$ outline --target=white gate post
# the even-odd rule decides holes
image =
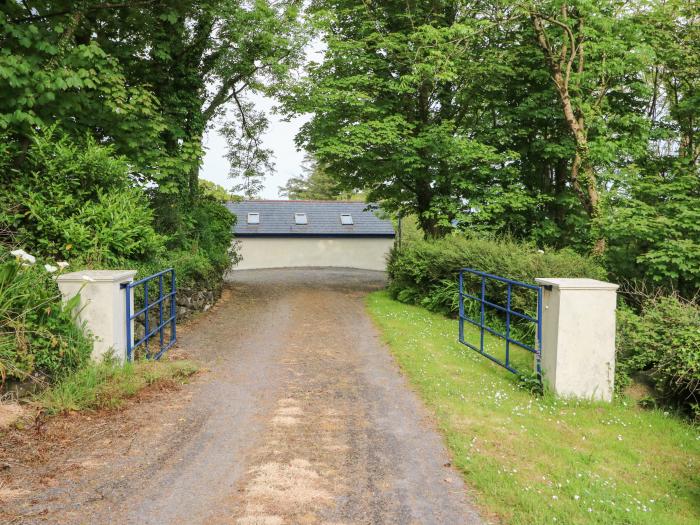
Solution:
[[[535,281],[543,286],[542,313],[542,352],[541,361],[544,382],[559,396],[609,401],[613,398],[615,363],[615,334],[616,284],[591,279],[571,278],[539,278]]]
[[[58,286],[65,302],[79,293],[81,298],[78,307],[78,321],[85,324],[87,328],[95,337],[93,349],[91,356],[93,360],[101,360],[106,353],[112,351],[114,356],[122,362],[126,359],[126,292],[120,285],[127,282],[132,282],[137,272],[133,270],[86,270],[60,275],[57,279]]]

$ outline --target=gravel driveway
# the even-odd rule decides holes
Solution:
[[[11,509],[22,523],[235,524],[245,525],[310,524],[481,524],[459,475],[449,467],[447,452],[431,420],[399,372],[364,310],[363,295],[384,285],[383,273],[352,270],[295,269],[234,272],[226,300],[181,332],[179,350],[205,364],[210,370],[177,392],[133,406],[112,418],[121,430],[83,440],[43,466],[42,475],[54,481],[27,497],[15,493]],[[75,471],[59,473],[59,464],[77,464]]]

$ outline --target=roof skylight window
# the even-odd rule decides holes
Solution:
[[[304,225],[308,224],[308,221],[306,213],[295,213],[294,215],[295,219],[295,223],[298,225]]]
[[[352,215],[350,214],[341,214],[340,216],[340,220],[342,225],[352,225],[354,224]]]
[[[252,212],[247,214],[247,223],[250,224],[259,224],[260,222],[260,214],[255,212],[256,213]]]

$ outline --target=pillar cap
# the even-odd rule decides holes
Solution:
[[[57,279],[58,282],[116,282],[120,283],[126,281],[133,280],[137,272],[136,270],[86,270],[73,272],[60,275]]]
[[[563,290],[585,290],[616,291],[620,286],[616,284],[587,278],[536,278],[535,280],[539,285],[550,286]]]

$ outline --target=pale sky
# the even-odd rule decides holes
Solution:
[[[288,122],[282,121],[281,116],[273,113],[272,108],[276,105],[276,101],[260,94],[256,94],[247,98],[255,104],[255,110],[266,112],[269,122],[269,127],[263,138],[263,146],[273,151],[274,172],[269,174],[265,179],[261,197],[265,199],[279,199],[278,188],[286,183],[289,178],[301,175],[302,171],[301,165],[306,152],[295,149],[294,138],[302,125],[311,118],[311,114],[295,118]],[[226,153],[226,146],[225,142],[215,129],[205,135],[204,144],[206,152],[202,168],[200,172],[200,177],[218,184],[230,191],[234,181],[228,177],[229,165],[225,157]],[[319,39],[311,39],[304,51],[306,61],[321,62],[326,48],[325,44]]]
[[[275,172],[268,175],[264,181],[264,188],[261,193],[261,197],[267,199],[279,199],[278,192],[278,187],[284,184],[291,176],[297,176],[301,174],[301,165],[304,155],[304,151],[297,151],[294,141],[294,137],[303,123],[311,117],[305,116],[296,118],[289,122],[282,121],[281,116],[271,113],[276,101],[260,95],[255,95],[248,98],[257,105],[255,109],[265,111],[269,120],[269,128],[263,139],[264,147],[271,149],[274,153]],[[204,144],[206,152],[200,176],[205,179],[216,183],[227,189],[232,188],[233,182],[228,176],[229,166],[225,157],[226,151],[225,141],[215,130],[211,130],[205,137]]]

